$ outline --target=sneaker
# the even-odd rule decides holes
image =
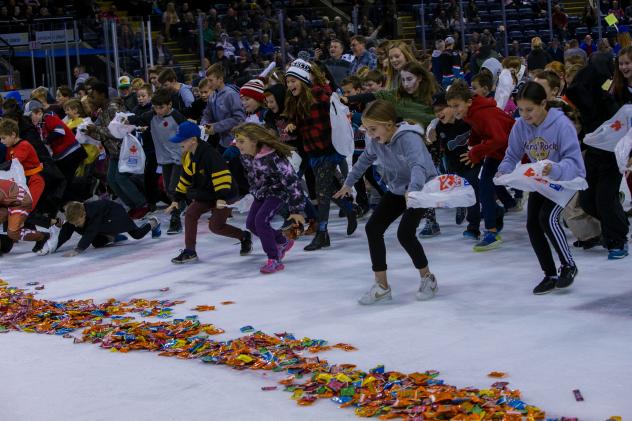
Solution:
[[[176,257],[172,259],[171,260],[172,263],[177,264],[181,264],[192,263],[198,261],[198,257],[195,251],[184,249],[185,250],[181,250],[180,254]]]
[[[46,245],[46,244],[50,237],[50,233],[42,233],[44,236],[44,238],[35,242],[35,244],[32,250],[33,253],[45,255],[46,254],[48,254],[48,250],[43,250]]]
[[[327,231],[318,231],[315,236],[311,243],[304,248],[305,251],[312,251],[331,246],[330,245],[330,239],[329,235]]]
[[[151,227],[151,234],[152,238],[159,238],[161,235],[161,226],[160,222],[158,218],[152,216],[152,217],[148,218],[148,222],[150,223]]]
[[[546,294],[554,290],[558,281],[558,277],[545,276],[543,280],[533,289],[533,294],[537,295],[541,295]]]
[[[266,274],[271,274],[280,271],[284,269],[284,265],[279,260],[273,259],[268,259],[265,265],[261,266],[260,271],[261,273]]]
[[[502,240],[500,236],[497,232],[486,231],[481,241],[474,246],[473,249],[476,252],[482,252],[492,250],[498,248],[502,244]]]
[[[467,213],[467,208],[462,207],[458,207],[456,211],[456,214],[455,221],[457,225],[461,225],[464,221],[466,217]]]
[[[561,289],[569,287],[573,282],[578,272],[577,266],[562,266],[559,271],[559,276],[556,285],[556,289]]]
[[[283,260],[287,252],[294,246],[295,242],[296,241],[290,240],[288,239],[285,244],[277,246],[279,251],[279,256],[278,260],[280,261]]]
[[[627,256],[628,256],[628,246],[626,243],[623,248],[613,249],[609,249],[608,254],[608,260],[615,260],[622,259]]]
[[[241,241],[239,242],[241,243],[240,254],[241,256],[245,256],[249,254],[252,250],[252,236],[250,232],[248,231],[244,231],[244,235]]]
[[[434,274],[429,274],[425,276],[421,279],[420,286],[416,294],[416,300],[421,301],[433,298],[435,296],[438,289],[437,283]]]
[[[172,215],[167,233],[169,235],[173,235],[178,234],[182,232],[182,226],[181,221],[179,215]]]
[[[387,289],[382,288],[378,283],[375,283],[370,290],[365,293],[358,301],[359,304],[364,305],[370,305],[375,304],[381,302],[388,301],[392,300],[391,290],[390,287]]]
[[[480,238],[480,234],[481,236],[480,230],[476,229],[469,228],[463,232],[463,237],[467,239],[470,239],[478,241]]]
[[[496,224],[496,228],[498,233],[500,233],[504,227],[504,218],[506,211],[504,207],[500,206],[497,209]]]
[[[440,234],[440,227],[438,223],[439,222],[427,220],[425,225],[420,234],[420,237],[432,237]]]

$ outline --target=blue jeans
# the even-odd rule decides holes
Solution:
[[[498,206],[496,203],[496,187],[493,182],[493,178],[496,173],[501,161],[486,157],[483,163],[482,170],[480,177],[479,188],[480,199],[482,208],[482,213],[485,224],[485,230],[496,229],[496,220],[498,212]]]
[[[108,184],[114,193],[128,206],[133,209],[141,207],[146,203],[145,197],[132,178],[136,176],[132,174],[120,173],[118,169],[118,158],[111,158],[108,164],[107,179]]]

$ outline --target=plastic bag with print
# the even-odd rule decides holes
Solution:
[[[407,205],[411,208],[444,208],[467,207],[474,205],[476,202],[476,196],[473,187],[468,183],[466,179],[454,174],[444,174],[436,177],[426,183],[421,191],[409,192],[408,195]]]

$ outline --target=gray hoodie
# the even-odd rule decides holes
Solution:
[[[423,130],[419,125],[413,125],[406,123],[400,123],[390,142],[386,144],[381,144],[367,137],[365,150],[354,165],[345,182],[346,186],[351,187],[361,178],[366,170],[378,159],[384,170],[383,178],[392,194],[403,195],[409,191],[420,191],[426,182],[437,175],[437,171],[430,154],[422,140]]]

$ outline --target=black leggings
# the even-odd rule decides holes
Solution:
[[[148,223],[143,224],[142,226],[138,227],[132,222],[135,228],[131,228],[127,232],[132,238],[137,240],[142,238],[146,236],[151,230],[151,225]],[[97,248],[104,247],[112,243],[114,236],[107,234],[98,234],[92,242],[93,247]]]
[[[527,222],[527,229],[532,247],[538,259],[540,265],[546,276],[557,276],[557,270],[549,244],[549,242],[553,245],[558,255],[561,264],[566,266],[575,265],[564,233],[560,224],[560,215],[563,208],[540,194],[536,192],[531,192],[528,199]]]
[[[412,259],[415,268],[420,269],[429,265],[422,246],[416,235],[416,230],[424,216],[426,210],[422,208],[407,208],[404,196],[396,195],[390,192],[386,192],[365,226],[368,242],[373,272],[387,271],[386,256],[386,249],[384,239],[384,233],[388,228],[400,215],[402,216],[397,233],[398,240]]]

